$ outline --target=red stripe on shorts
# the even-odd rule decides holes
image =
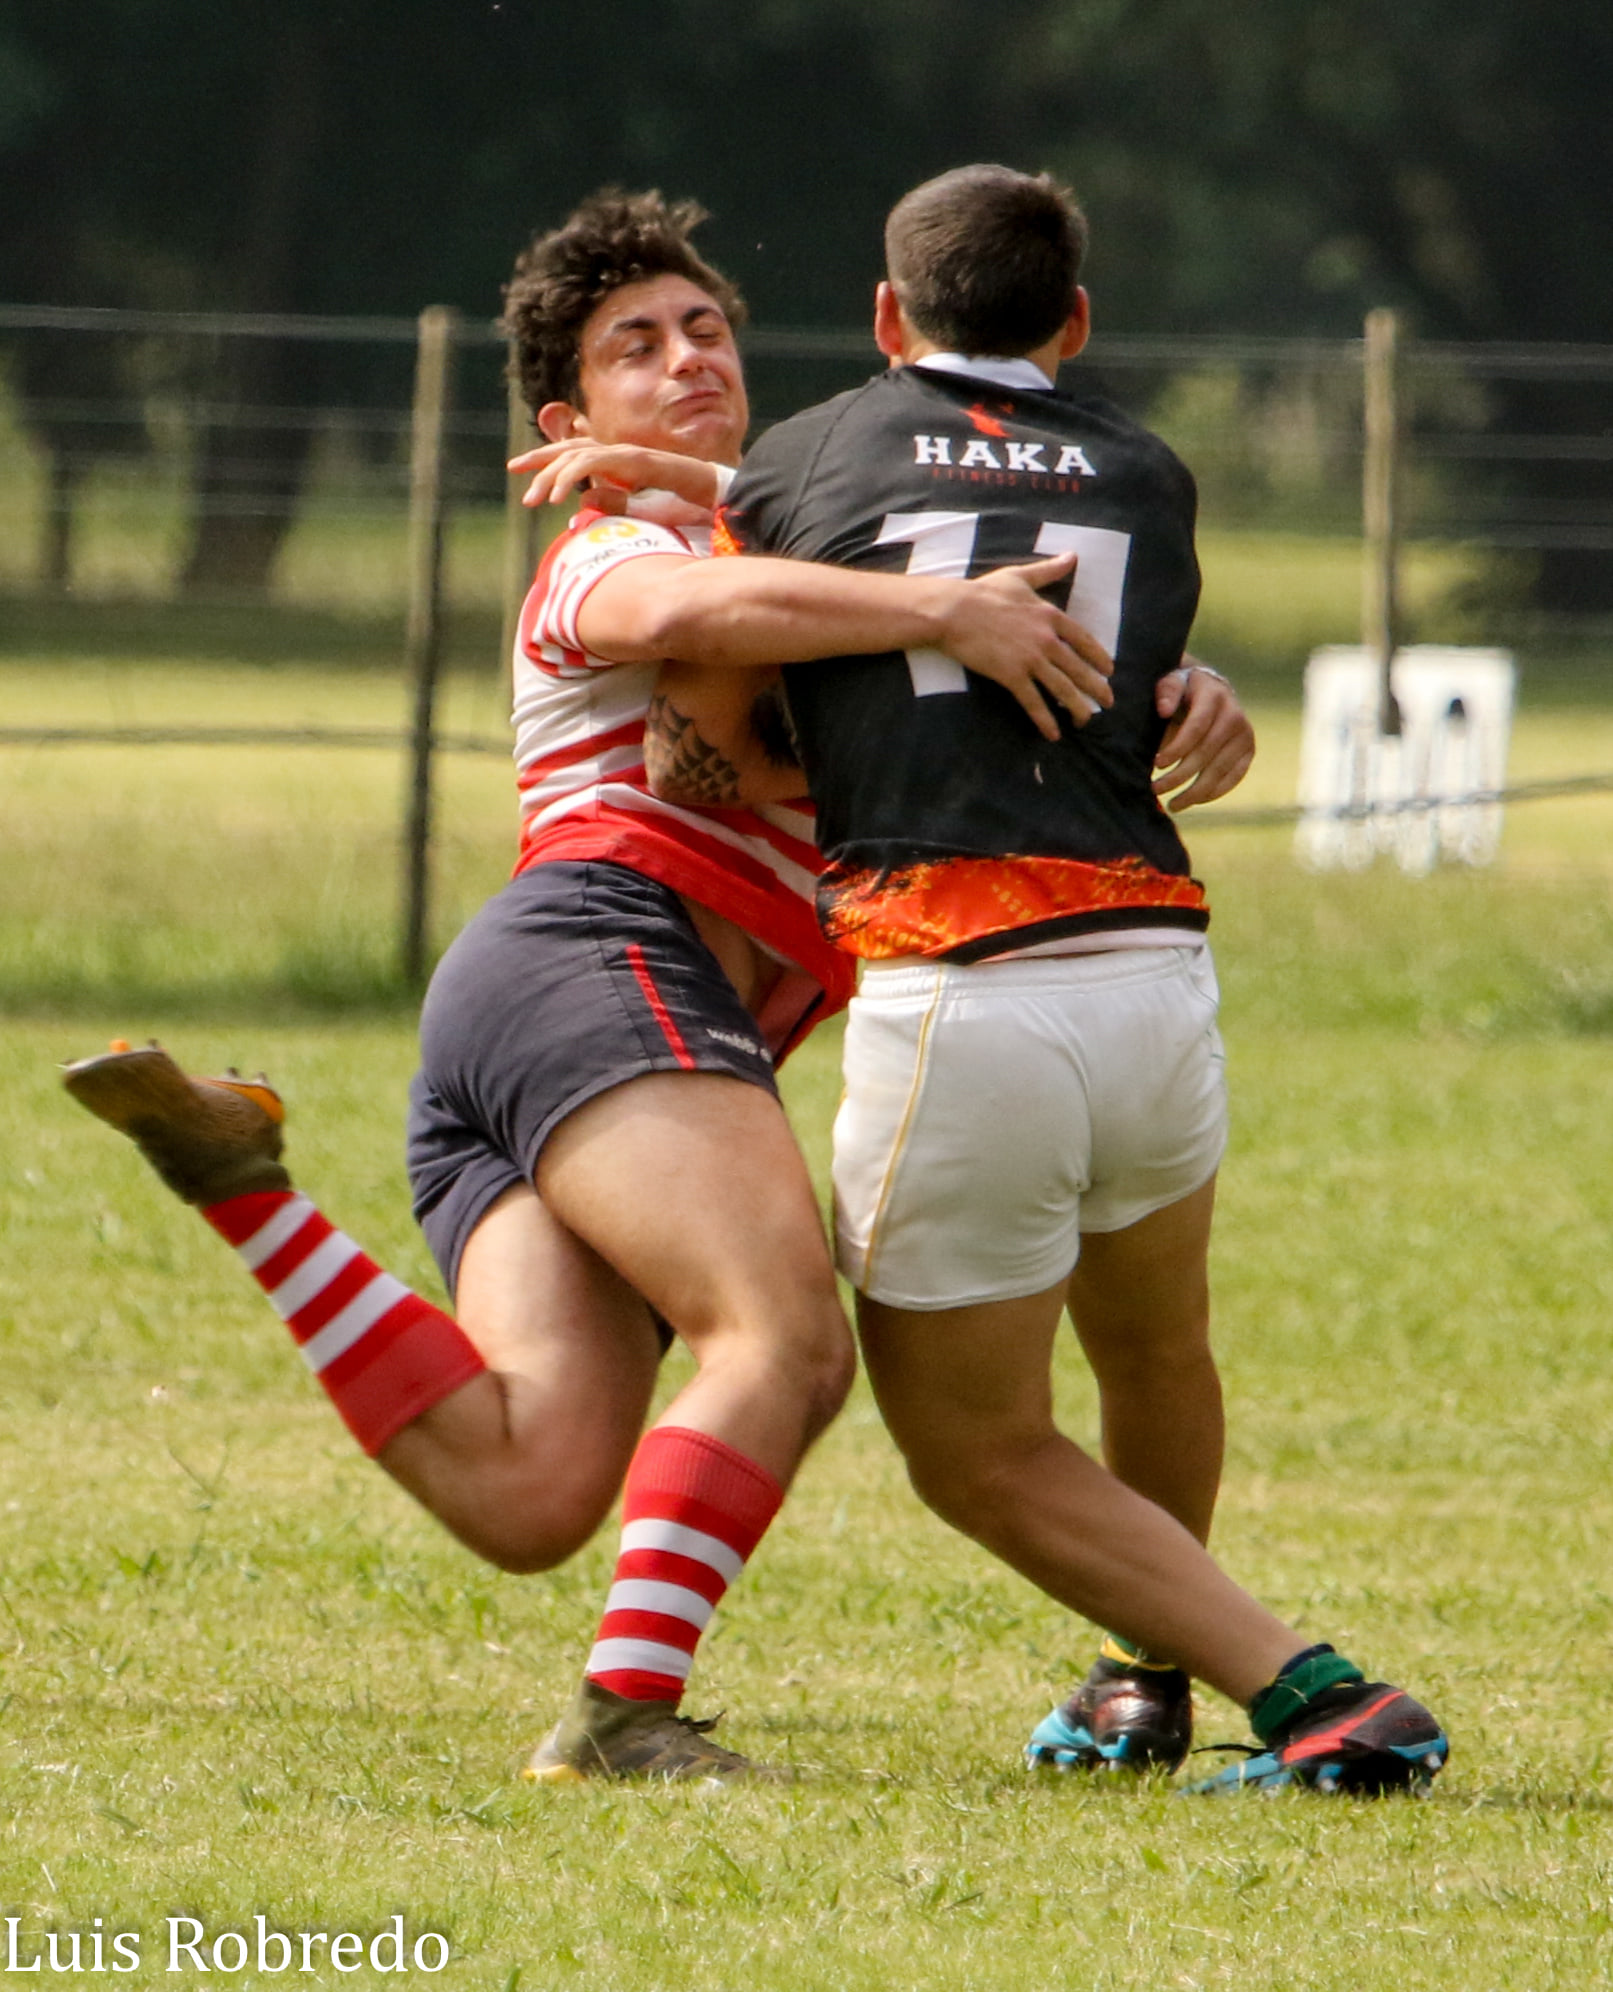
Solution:
[[[696,1070],[696,1063],[683,1038],[652,977],[639,944],[630,942],[626,949],[627,959],[651,1010],[680,1066],[688,1070]]]

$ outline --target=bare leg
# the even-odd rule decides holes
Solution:
[[[539,1162],[540,1191],[513,1189],[488,1212],[466,1245],[458,1288],[458,1321],[490,1368],[400,1431],[378,1454],[381,1464],[472,1548],[508,1569],[539,1570],[563,1561],[591,1537],[616,1498],[647,1414],[660,1354],[646,1299],[669,1319],[700,1365],[661,1421],[716,1436],[786,1483],[849,1389],[855,1361],[806,1167],[776,1100],[760,1089],[719,1075],[678,1073],[640,1077],[589,1102],[557,1129]]]
[[[900,1310],[863,1298],[859,1323],[871,1380],[889,1428],[904,1453],[915,1488],[935,1511],[1066,1605],[1246,1703],[1305,1642],[1226,1577],[1186,1527],[1122,1484],[1060,1433],[1053,1423],[1050,1380],[1052,1342],[1065,1296],[1063,1283],[1029,1299],[933,1312]]]
[[[551,1568],[589,1541],[615,1500],[647,1414],[661,1354],[647,1305],[598,1255],[557,1221],[528,1186],[509,1190],[475,1227],[462,1256],[457,1298],[459,1322],[489,1368],[400,1431],[378,1454],[379,1463],[469,1546],[504,1568],[527,1571]]]
[[[854,1351],[837,1293],[820,1215],[802,1157],[776,1099],[761,1089],[719,1074],[660,1074],[633,1081],[591,1101],[563,1123],[539,1159],[538,1186],[546,1205],[662,1313],[693,1352],[700,1368],[661,1421],[720,1438],[787,1485],[805,1451],[839,1409],[855,1371]]]
[[[1210,1346],[1207,1256],[1215,1190],[1213,1180],[1196,1192],[1118,1232],[1086,1234],[1068,1292],[1069,1311],[1099,1387],[1103,1458],[1115,1477],[1165,1510],[1203,1542],[1208,1540],[1224,1457],[1224,1422],[1220,1383]]]

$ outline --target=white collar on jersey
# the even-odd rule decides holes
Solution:
[[[1001,388],[1046,392],[1056,385],[1034,363],[1023,357],[1004,358],[972,357],[950,352],[927,353],[913,364],[921,369],[979,379]]]

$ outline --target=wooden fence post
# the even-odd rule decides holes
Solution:
[[[1401,437],[1398,315],[1382,307],[1367,314],[1364,329],[1364,393],[1365,439],[1363,479],[1363,646],[1379,666],[1379,732],[1389,737],[1400,734],[1400,717],[1391,682],[1391,669],[1399,638],[1398,562],[1399,554],[1398,490]]]
[[[414,693],[409,782],[406,811],[401,969],[406,982],[416,986],[424,980],[427,947],[434,707],[442,650],[442,578],[446,497],[446,431],[451,398],[454,346],[460,315],[450,307],[432,306],[420,313],[411,446],[408,603],[406,656]]]
[[[520,611],[532,581],[536,558],[539,514],[520,503],[528,480],[510,477],[506,487],[503,584],[502,669],[510,671]],[[544,439],[536,433],[513,369],[513,341],[508,385],[506,455],[512,457],[536,446]]]

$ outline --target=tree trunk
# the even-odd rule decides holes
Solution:
[[[223,341],[216,376],[203,390],[211,403],[227,412],[201,430],[195,474],[192,540],[180,583],[185,594],[262,595],[268,588],[276,556],[296,516],[313,433],[314,348],[304,342],[242,334]],[[243,312],[284,312],[297,307],[302,242],[301,207],[314,168],[324,119],[326,53],[320,33],[306,18],[287,12],[267,76],[252,202],[243,236],[234,294]]]

